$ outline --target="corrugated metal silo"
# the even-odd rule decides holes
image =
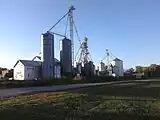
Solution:
[[[95,66],[94,66],[92,61],[88,61],[90,62],[84,64],[84,71],[86,75],[93,75],[94,73]]]
[[[62,72],[65,73],[71,73],[72,71],[72,57],[71,44],[71,40],[70,40],[66,38],[64,38],[64,39],[60,41],[60,59],[62,67]]]
[[[115,74],[115,76],[124,76],[123,62],[123,61],[117,58],[113,60],[112,63],[113,67],[113,71]]]
[[[42,64],[42,77],[45,78],[53,78],[54,76],[54,36],[50,33],[48,32],[41,35],[41,55],[42,59],[41,57],[43,63]]]
[[[89,68],[89,63],[85,63],[84,66],[84,71],[85,75],[89,75],[89,71],[90,73]]]
[[[89,70],[91,75],[94,75],[94,71],[95,67],[92,61],[89,61]]]

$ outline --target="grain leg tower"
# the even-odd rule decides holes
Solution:
[[[42,59],[41,57],[42,63],[42,77],[45,78],[53,78],[54,76],[54,35],[48,32],[41,35],[41,55]]]

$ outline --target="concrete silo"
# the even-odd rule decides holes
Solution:
[[[115,75],[116,76],[120,77],[118,76],[124,76],[123,62],[123,61],[117,58],[113,60],[112,63],[113,68],[113,72]]]
[[[42,77],[45,78],[53,78],[54,76],[54,38],[53,34],[52,34],[48,32],[41,35],[41,52],[42,68]]]
[[[65,73],[72,73],[72,55],[71,44],[71,40],[70,40],[66,38],[64,38],[64,39],[60,41],[60,59],[62,67],[62,72]]]

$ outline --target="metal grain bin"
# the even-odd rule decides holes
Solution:
[[[50,33],[48,32],[41,35],[41,47],[42,63],[42,77],[45,78],[53,78],[54,76],[54,36]]]
[[[71,40],[70,40],[66,38],[64,38],[64,39],[60,41],[60,59],[62,67],[62,72],[65,73],[71,73],[72,71],[72,57],[71,44]]]

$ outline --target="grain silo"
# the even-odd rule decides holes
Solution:
[[[119,76],[117,77],[122,76],[124,75],[123,62],[123,61],[117,58],[113,60],[112,62],[113,70],[113,74],[114,72],[115,76]]]
[[[84,64],[84,71],[85,75],[90,75],[88,76],[94,75],[95,66],[94,65],[92,61],[88,61],[90,62]]]
[[[71,44],[71,40],[70,40],[66,38],[64,38],[64,39],[60,41],[60,59],[62,67],[62,72],[65,73],[71,73],[72,71],[72,57]]]
[[[85,63],[84,66],[84,71],[85,75],[89,76],[90,72],[89,67],[89,63]]]
[[[42,77],[45,78],[53,78],[54,76],[54,38],[53,34],[52,34],[48,32],[41,35],[41,55],[42,59],[41,57],[42,63]]]

